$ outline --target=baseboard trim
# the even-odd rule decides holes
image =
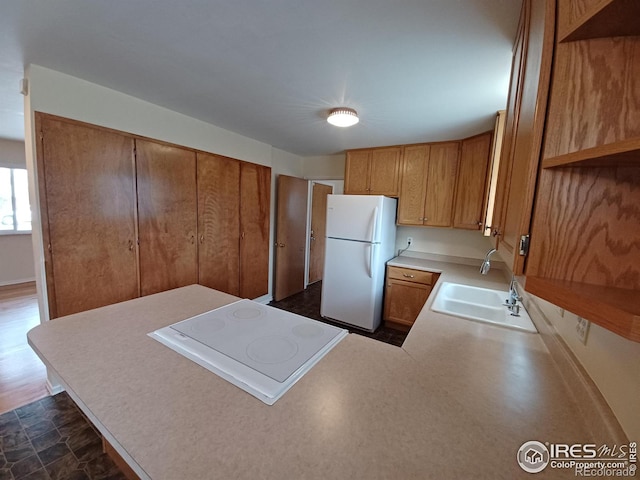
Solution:
[[[64,392],[66,390],[60,385],[53,385],[47,377],[46,384],[46,388],[50,395],[53,396],[60,393]]]
[[[9,290],[20,288],[28,287],[33,286],[34,288],[36,284],[35,282],[35,278],[29,278],[27,279],[23,279],[1,282],[0,283],[0,291]]]

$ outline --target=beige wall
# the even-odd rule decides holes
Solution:
[[[630,341],[594,324],[590,325],[586,345],[579,340],[576,332],[577,316],[546,301],[532,296],[534,301],[580,362],[603,395],[630,440],[636,442],[640,440],[640,414],[637,409],[640,404],[640,343]]]
[[[303,169],[304,177],[309,179],[326,180],[340,180],[344,178],[345,160],[345,154],[337,154],[335,155],[317,156],[303,157]]]
[[[0,234],[0,286],[35,280],[35,274],[31,234]],[[0,139],[0,167],[26,168],[25,149],[24,142]]]
[[[457,229],[428,227],[406,227],[398,226],[396,236],[396,251],[407,247],[407,237],[413,237],[413,242],[409,250],[423,253],[475,259],[483,259],[487,252],[492,246],[491,241],[482,235],[480,231],[473,231]]]

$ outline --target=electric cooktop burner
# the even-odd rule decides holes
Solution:
[[[347,334],[346,330],[248,300],[241,300],[157,330],[148,335],[170,348],[229,381],[266,403],[271,405]]]

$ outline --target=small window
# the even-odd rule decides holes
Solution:
[[[0,167],[0,234],[15,233],[22,233],[31,232],[31,213],[29,201],[27,173],[26,169]]]

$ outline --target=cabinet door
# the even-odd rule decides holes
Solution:
[[[240,208],[240,296],[252,299],[268,293],[269,267],[269,239],[271,172],[270,168],[254,164],[242,162],[240,174],[240,189],[241,193]]]
[[[404,325],[412,326],[430,294],[432,287],[424,284],[392,279],[388,279],[386,284],[385,297],[384,320]]]
[[[399,188],[399,178],[401,151],[400,147],[375,149],[371,151],[369,179],[369,189],[368,193],[374,195],[383,195],[397,197]]]
[[[144,140],[136,140],[136,158],[139,225],[141,294],[147,295],[191,284],[197,283],[197,246],[196,241],[197,223],[196,168],[195,152]]]
[[[370,150],[359,151],[347,152],[345,167],[345,177],[344,194],[369,194],[369,178],[370,156]]]
[[[453,224],[454,228],[460,228],[474,230],[480,230],[482,226],[481,216],[483,208],[484,194],[491,142],[491,131],[483,134],[468,138],[462,141],[459,169],[456,188],[456,197]]]
[[[430,151],[429,145],[418,145],[416,146],[407,146],[404,149],[398,207],[397,222],[400,225],[423,225],[426,190],[428,166]]]
[[[496,208],[500,208],[498,220],[498,247],[503,253],[503,258],[513,257],[512,270],[517,276],[524,272],[525,257],[519,254],[519,244],[521,236],[529,234],[545,118],[551,73],[551,63],[554,38],[554,23],[555,2],[533,2],[526,1],[523,5],[520,30],[516,46],[507,114],[507,129],[505,133],[505,146],[502,152],[499,176],[499,188],[503,189],[496,201]]]
[[[424,217],[423,224],[429,226],[450,227],[452,223],[452,213],[456,188],[456,178],[458,169],[459,145],[458,141],[449,143],[435,144],[431,146],[431,152],[428,164],[426,192],[424,207]]]
[[[109,131],[61,121],[45,115],[39,115],[42,137],[38,155],[44,169],[40,169],[46,193],[46,200],[42,199],[43,226],[48,223],[48,245],[46,259],[50,265],[47,269],[47,284],[51,318],[66,315],[131,299],[139,295],[137,266],[136,229],[136,208],[133,139]]]
[[[197,155],[198,226],[199,243],[198,254],[198,274],[199,284],[234,295],[240,295],[239,267],[240,201],[240,161],[228,158],[200,152]]]

